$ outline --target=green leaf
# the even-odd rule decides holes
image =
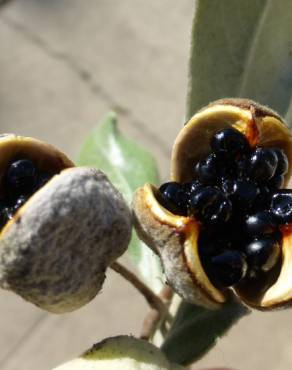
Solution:
[[[221,309],[216,310],[212,310],[182,302],[179,308],[173,324],[161,348],[166,354],[169,360],[183,365],[187,365],[197,360],[215,345],[217,340],[242,317],[250,312],[243,306],[235,302],[226,303]]]
[[[192,33],[192,42],[189,72],[189,80],[187,106],[187,118],[191,117],[197,110],[214,100],[226,97],[242,97],[249,98],[270,106],[291,121],[292,113],[292,0],[279,0],[275,1],[263,0],[197,0]]]
[[[110,180],[124,196],[130,206],[132,199],[132,194],[137,188],[147,182],[154,184],[158,184],[158,173],[156,163],[152,156],[142,148],[121,134],[117,128],[117,118],[115,113],[109,113],[99,125],[94,129],[87,139],[82,147],[78,160],[78,164],[82,166],[90,166],[101,170],[108,176]],[[158,292],[162,286],[162,275],[160,262],[157,256],[143,243],[138,238],[134,231],[128,251],[145,281],[154,291]]]

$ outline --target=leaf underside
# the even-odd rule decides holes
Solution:
[[[288,123],[292,124],[292,18],[292,0],[238,0],[197,0],[196,5],[195,18],[193,23],[187,104],[187,120],[197,111],[210,102],[220,98],[229,97],[239,97],[252,99],[269,106],[285,117]]]
[[[78,164],[82,166],[90,166],[101,170],[105,173],[116,188],[122,193],[129,205],[131,204],[133,192],[140,186],[147,182],[154,184],[158,184],[158,173],[156,163],[152,156],[146,151],[135,143],[124,136],[117,130],[117,118],[115,113],[109,113],[104,119],[91,133],[83,145],[78,158]],[[156,292],[160,291],[162,284],[162,275],[160,262],[157,256],[142,242],[138,238],[133,230],[132,238],[128,250],[130,256],[147,284]]]
[[[169,360],[183,365],[187,365],[199,359],[215,345],[218,339],[222,336],[242,317],[250,312],[247,308],[235,302],[230,302],[224,305],[221,309],[215,310],[211,310],[184,302],[182,302],[179,308],[173,324],[161,348],[166,354]]]

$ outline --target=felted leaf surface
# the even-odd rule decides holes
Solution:
[[[138,145],[121,134],[117,128],[117,116],[113,113],[109,113],[99,125],[95,127],[83,145],[78,160],[78,164],[82,166],[87,166],[94,167],[103,171],[117,188],[123,195],[130,205],[133,192],[140,186],[147,182],[154,184],[158,184],[158,173],[156,163],[153,157],[148,152]],[[134,230],[128,251],[145,281],[156,292],[160,291],[162,284],[162,275],[160,261],[146,245],[139,240]]]
[[[216,344],[216,341],[243,316],[249,313],[249,310],[243,306],[235,302],[226,303],[221,309],[216,310],[212,310],[182,302],[179,308],[172,326],[161,348],[165,353],[171,362],[172,361],[184,365],[190,364],[201,357]]]
[[[192,33],[192,41],[189,71],[189,80],[187,106],[187,118],[191,117],[197,110],[214,100],[225,97],[236,97],[249,98],[264,104],[268,105],[282,115],[289,121],[292,122],[292,105],[291,101],[292,85],[292,2],[288,0],[248,0],[244,1],[222,0],[197,0]]]
[[[108,338],[93,346],[93,348],[78,358],[68,362],[54,369],[57,370],[185,370],[180,365],[170,363],[164,354],[157,348],[153,345],[145,341],[137,339],[133,337],[125,336],[116,336],[118,337]]]

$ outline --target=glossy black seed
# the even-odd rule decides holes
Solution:
[[[6,185],[9,191],[12,191],[18,193],[32,193],[35,183],[36,173],[36,169],[33,163],[30,160],[22,159],[14,162],[9,166],[6,176]]]
[[[181,189],[184,194],[185,204],[183,205],[184,213],[185,211],[184,216],[185,214],[187,215],[191,198],[192,198],[195,193],[196,192],[204,187],[198,180],[192,180],[194,181],[182,184],[182,189]]]
[[[233,193],[234,191],[234,180],[227,178],[222,178],[219,186],[222,191],[227,195],[229,195]]]
[[[42,173],[38,175],[36,180],[35,187],[35,191],[39,189],[45,185],[52,177],[53,176],[45,173]]]
[[[266,272],[273,268],[276,264],[280,256],[280,245],[279,241],[272,237],[262,237],[262,238],[254,240],[245,247],[245,253],[247,257],[247,261],[249,268],[249,273],[251,276],[257,274],[257,271],[262,271]]]
[[[197,180],[193,180],[193,181],[187,183],[183,183],[182,186],[183,191],[185,192],[187,197],[189,197],[193,194],[199,189],[203,187],[203,186],[201,182]]]
[[[241,157],[236,160],[236,164],[237,168],[236,171],[237,179],[246,179],[248,176],[249,166],[250,160],[249,162],[250,158],[248,155],[242,155]]]
[[[164,206],[175,214],[184,215],[187,213],[187,195],[184,190],[182,186],[178,183],[174,182],[170,182],[163,184],[159,189],[159,190],[161,194],[162,202]]]
[[[29,196],[21,195],[17,200],[13,208],[14,210],[15,213],[29,198]]]
[[[7,221],[8,221],[13,218],[13,216],[15,212],[13,207],[7,207],[4,209],[4,213],[6,217]]]
[[[277,155],[275,154],[274,150],[265,148],[257,148],[251,156],[250,161],[248,174],[254,180],[262,183],[271,179],[274,175],[277,167],[278,161]]]
[[[6,224],[8,220],[7,211],[8,204],[7,203],[4,199],[0,199],[0,228],[1,228]]]
[[[205,232],[207,236],[208,234],[209,239],[212,239],[217,246],[217,251],[216,255],[218,255],[220,251],[225,251],[225,250],[233,248],[232,244],[233,240],[231,234],[227,234],[227,230],[229,229],[229,223],[225,223],[225,224],[218,225],[218,227],[211,228],[207,226],[205,228]]]
[[[222,224],[217,227],[211,227],[207,224],[205,227],[201,226],[198,241],[200,257],[210,259],[210,258],[228,250],[241,249],[242,236],[239,241],[238,232],[228,224]]]
[[[198,241],[199,251],[201,258],[205,259],[205,258],[209,259],[211,256],[218,255],[218,253],[222,252],[222,249],[218,242],[212,233],[206,228],[205,230],[200,230]]]
[[[288,190],[280,190],[277,192],[272,196],[271,207],[270,206],[271,213],[278,224],[281,225],[292,223],[292,190],[286,189]]]
[[[221,178],[230,179],[236,179],[238,176],[238,163],[237,159],[232,156],[224,156],[220,154],[216,154],[217,160],[217,176],[220,180]]]
[[[1,228],[11,219],[12,219],[16,211],[27,201],[28,197],[29,196],[21,196],[16,200],[15,204],[9,203],[8,202],[4,200],[0,200],[0,228]]]
[[[206,188],[200,189],[191,197],[189,205],[189,213],[197,217],[200,222],[210,225],[214,225],[223,223],[227,222],[230,218],[232,213],[232,203],[224,193],[217,188],[208,186]]]
[[[243,207],[243,209],[246,209],[252,206],[260,193],[260,189],[259,188],[254,182],[246,180],[236,180],[238,181],[234,181],[233,187],[233,191],[231,197],[232,201],[237,205],[235,206]],[[240,209],[236,210],[240,212]]]
[[[165,196],[171,198],[172,198],[174,193],[175,195],[181,188],[181,184],[180,184],[176,182],[168,182],[163,184],[162,184],[159,189],[160,192]]]
[[[237,251],[227,251],[223,253],[211,258],[210,265],[210,277],[214,282],[214,284],[220,286],[225,287],[229,287],[238,284],[245,275],[247,270],[247,266],[244,255]]]
[[[218,176],[218,160],[215,154],[212,153],[206,158],[198,162],[195,168],[195,173],[199,181],[203,183],[203,184],[207,184],[211,185],[216,183]]]
[[[273,150],[277,157],[278,161],[277,167],[275,173],[275,175],[283,175],[287,173],[288,169],[288,159],[285,153],[282,149],[276,148],[273,149]]]
[[[210,144],[212,149],[215,153],[231,156],[234,156],[238,154],[247,152],[249,149],[249,144],[245,136],[237,130],[232,128],[227,128],[217,132],[213,137]]]
[[[265,210],[269,207],[273,193],[272,194],[271,189],[266,186],[259,186],[259,193],[255,201],[253,208],[255,212],[263,210]]]
[[[267,185],[269,185],[267,186],[273,190],[279,189],[283,187],[284,183],[284,175],[274,175],[269,181]]]
[[[270,212],[266,211],[262,211],[250,216],[246,219],[246,232],[251,236],[257,236],[274,233],[276,229],[276,225],[273,222]]]

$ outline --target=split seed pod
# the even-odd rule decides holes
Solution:
[[[61,152],[52,146],[32,138],[10,135],[0,135],[0,198],[6,197],[3,177],[9,164],[16,159],[23,158],[31,160],[39,170],[53,175],[47,183],[33,194],[5,225],[0,232],[0,287],[13,291],[25,299],[50,312],[59,313],[72,311],[92,300],[101,288],[105,277],[105,270],[115,259],[125,252],[129,242],[131,231],[130,213],[120,193],[115,189],[102,172],[91,168],[77,167]]]
[[[292,300],[292,227],[286,226],[281,228],[282,238],[282,251],[281,260],[277,267],[271,270],[266,278],[252,283],[241,283],[234,289],[219,289],[212,284],[205,271],[198,250],[198,237],[200,230],[200,223],[193,217],[186,217],[173,214],[161,205],[158,191],[154,186],[147,184],[136,192],[133,203],[135,224],[140,237],[156,252],[160,255],[168,282],[181,297],[189,302],[212,308],[220,307],[228,298],[233,291],[241,301],[253,308],[265,310],[288,305]],[[204,158],[211,152],[210,141],[213,135],[219,130],[230,127],[237,129],[246,136],[251,147],[275,147],[283,149],[289,161],[289,167],[285,177],[284,187],[288,186],[292,172],[292,139],[291,134],[282,118],[275,112],[268,108],[246,99],[224,99],[212,103],[195,114],[183,128],[176,139],[172,152],[171,167],[171,180],[181,183],[191,181],[192,169],[197,162]]]
[[[53,370],[125,370],[123,369],[132,370],[184,370],[182,366],[175,364],[169,362],[164,353],[161,352],[158,348],[144,340],[140,340],[136,338],[128,336],[118,336],[116,337],[108,338],[96,344],[88,351],[81,356],[62,365]]]

